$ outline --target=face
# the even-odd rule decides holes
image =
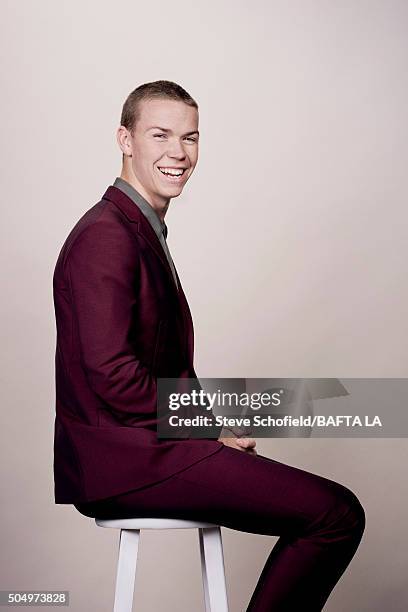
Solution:
[[[179,196],[195,167],[198,159],[198,112],[196,108],[190,106],[179,100],[158,99],[142,101],[140,107],[140,116],[136,123],[133,135],[122,126],[118,131],[118,142],[125,155],[132,156],[127,158],[127,166],[131,173],[132,182],[150,203],[158,206],[168,203],[169,199]]]

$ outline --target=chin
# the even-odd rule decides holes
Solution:
[[[159,194],[163,197],[173,198],[178,196],[182,193],[183,189],[183,187],[177,186],[175,185],[174,187],[164,190]]]

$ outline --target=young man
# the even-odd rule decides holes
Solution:
[[[70,233],[60,253],[54,273],[54,298],[57,328],[54,466],[56,503],[72,503],[81,513],[92,517],[159,516],[203,520],[245,531],[282,536],[271,553],[247,609],[253,611],[320,610],[355,552],[364,530],[364,510],[353,492],[337,483],[256,454],[253,438],[157,440],[156,378],[194,378],[192,319],[179,278],[166,242],[167,228],[164,219],[171,199],[179,195],[198,162],[198,105],[181,86],[165,80],[139,86],[126,98],[116,139],[124,157],[121,175],[106,191],[101,200],[85,213]]]
[[[124,157],[121,176],[107,189],[100,202],[87,211],[70,233],[61,251],[54,273],[54,293],[57,327],[56,378],[57,399],[55,429],[55,495],[57,504],[99,499],[157,482],[220,450],[222,445],[218,440],[188,440],[178,443],[156,440],[156,376],[193,377],[193,326],[187,302],[166,242],[167,229],[164,218],[171,199],[179,195],[195,168],[198,156],[198,111],[196,103],[181,87],[171,83],[160,82],[145,85],[130,94],[124,105],[117,138]],[[254,440],[237,443],[253,446]]]

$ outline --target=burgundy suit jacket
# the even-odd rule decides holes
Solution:
[[[156,431],[157,415],[157,377],[195,377],[193,362],[193,325],[189,308],[178,275],[179,291],[175,285],[171,270],[159,240],[149,222],[134,202],[118,188],[110,186],[100,201],[87,211],[72,229],[59,254],[53,277],[53,291],[57,333],[55,363],[56,407],[54,437],[54,461],[55,503],[64,504],[98,500],[158,482],[221,450],[223,443],[213,439],[158,440]]]

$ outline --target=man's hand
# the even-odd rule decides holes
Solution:
[[[252,455],[257,455],[257,451],[255,450],[256,442],[254,438],[239,438],[225,437],[221,437],[217,440],[227,446],[240,450],[244,451]]]

